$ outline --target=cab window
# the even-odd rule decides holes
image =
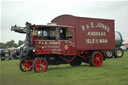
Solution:
[[[48,40],[55,40],[56,38],[56,32],[54,28],[49,29],[51,28],[44,29],[46,28],[41,29],[43,30],[38,30],[38,37],[39,39]]]
[[[69,29],[65,28],[42,28],[40,31],[39,29],[37,34],[39,39],[48,40],[67,40],[72,38],[72,33],[67,30]]]
[[[60,40],[68,40],[72,38],[72,33],[68,31],[69,30],[65,28],[61,28],[60,31]]]

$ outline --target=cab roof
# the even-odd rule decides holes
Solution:
[[[51,23],[47,25],[32,25],[32,27],[41,28],[58,28],[56,27],[61,28],[72,28],[73,26],[64,25],[60,25],[52,24]]]

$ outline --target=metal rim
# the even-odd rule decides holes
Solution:
[[[112,52],[110,51],[106,51],[106,55],[109,57],[113,56],[112,55]]]
[[[101,66],[103,61],[102,54],[100,53],[96,53],[93,58],[93,62],[94,66],[99,67]]]
[[[30,64],[29,60],[23,59],[21,63],[21,67],[24,72],[27,72],[32,70],[32,66]]]
[[[117,50],[117,54],[118,56],[122,56],[123,53],[122,50]]]
[[[46,71],[47,67],[47,61],[44,59],[38,59],[35,64],[35,68],[37,72],[42,72]]]

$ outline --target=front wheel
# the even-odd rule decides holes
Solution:
[[[100,67],[102,65],[103,61],[103,57],[102,53],[98,51],[94,51],[90,57],[89,60],[89,62],[91,66]]]
[[[32,62],[30,62],[30,60],[26,58],[22,58],[20,61],[19,67],[22,72],[27,72],[32,71]]]
[[[35,72],[45,72],[47,70],[48,66],[48,64],[46,58],[36,58],[33,63],[33,67]]]

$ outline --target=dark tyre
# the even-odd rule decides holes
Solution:
[[[102,66],[103,61],[103,57],[102,53],[98,51],[94,51],[90,57],[89,60],[89,64],[92,66],[98,67]]]
[[[14,59],[19,59],[19,57],[15,57]]]
[[[1,61],[4,61],[5,59],[6,58],[1,58]]]
[[[46,58],[35,58],[34,62],[33,63],[33,67],[35,72],[45,72],[47,70],[48,66],[48,64]]]
[[[104,54],[106,58],[112,58],[114,54],[113,50],[107,50],[109,51],[104,51]]]
[[[11,58],[7,59],[10,60],[11,60]]]
[[[123,56],[124,55],[124,51],[120,48],[118,48],[120,47],[116,48],[114,54],[115,58],[119,58]]]
[[[26,58],[22,58],[20,61],[19,67],[22,72],[27,72],[32,71],[32,62],[29,61],[32,61]]]

